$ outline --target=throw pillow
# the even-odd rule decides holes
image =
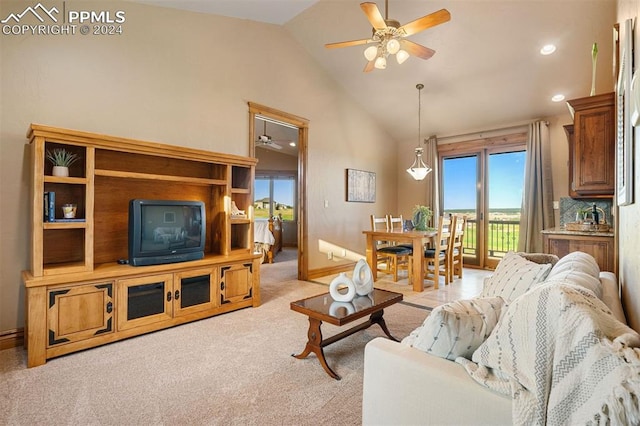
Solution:
[[[501,297],[493,297],[456,301],[436,307],[420,327],[413,331],[403,342],[415,348],[439,357],[454,360],[460,356],[470,358],[473,353],[487,338],[499,320],[504,301]]]
[[[534,285],[543,281],[548,275],[551,268],[551,264],[538,264],[525,259],[510,250],[499,263],[491,277],[486,280],[480,297],[491,297],[500,296],[508,303],[512,301],[527,291]]]
[[[544,253],[517,252],[518,255],[526,259],[535,263],[541,264],[548,263],[553,266],[559,261],[559,257],[557,255]]]

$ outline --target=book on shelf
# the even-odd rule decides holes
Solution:
[[[44,193],[44,204],[43,202],[44,210],[44,222],[51,222],[55,221],[55,192],[50,191]]]
[[[83,218],[58,218],[60,219],[55,219],[48,221],[51,222],[83,222],[87,221]]]

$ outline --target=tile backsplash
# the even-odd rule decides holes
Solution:
[[[596,206],[602,209],[605,213],[606,220],[609,225],[613,226],[613,218],[611,214],[612,202],[605,200],[583,200],[573,199],[569,197],[560,197],[560,226],[564,226],[566,223],[575,222],[576,217],[576,213],[580,210],[586,209],[591,207],[595,201]]]

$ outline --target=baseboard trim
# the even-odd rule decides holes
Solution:
[[[351,263],[334,266],[315,269],[308,271],[308,279],[310,280],[330,275],[336,274],[342,272],[346,272],[351,271],[354,269],[356,262],[351,262]]]
[[[24,345],[24,328],[9,330],[0,332],[0,350],[7,349]]]

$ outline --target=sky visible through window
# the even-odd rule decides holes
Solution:
[[[274,201],[281,204],[285,204],[289,206],[294,206],[293,198],[294,192],[292,189],[294,181],[290,180],[280,180],[274,179],[274,192],[273,197]],[[255,191],[254,200],[260,200],[264,198],[269,198],[269,179],[255,179]]]
[[[490,210],[501,209],[512,209],[521,207],[524,181],[524,167],[526,156],[525,150],[519,152],[492,154],[489,158],[489,196]],[[446,159],[443,168],[444,190],[444,209],[449,210],[475,210],[476,202],[477,156]]]

